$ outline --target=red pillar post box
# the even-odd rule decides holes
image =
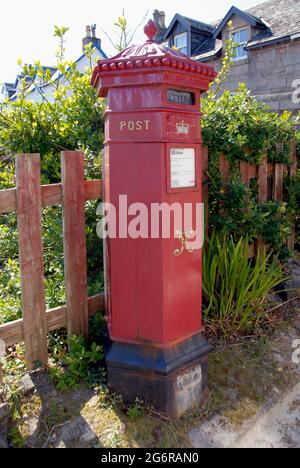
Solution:
[[[202,247],[199,237],[203,234],[199,214],[202,200],[200,98],[216,75],[212,68],[197,63],[179,52],[155,43],[156,26],[151,20],[144,30],[149,40],[144,44],[128,48],[112,59],[99,61],[93,75],[92,82],[101,97],[107,97],[105,123],[104,201],[114,207],[108,214],[109,235],[105,242],[106,274],[106,306],[107,320],[112,346],[107,352],[108,380],[114,391],[123,395],[125,401],[132,403],[138,398],[171,418],[179,417],[195,404],[199,404],[207,394],[207,358],[209,347],[202,335],[201,312],[202,273],[201,269]]]

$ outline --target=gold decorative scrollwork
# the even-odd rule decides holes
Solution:
[[[185,250],[189,253],[193,253],[195,251],[192,249],[188,249],[187,245],[191,238],[192,239],[194,237],[195,233],[193,230],[191,230],[185,233],[177,233],[178,235],[178,239],[180,243],[180,248],[176,249],[174,252],[174,256],[178,257],[182,255]]]

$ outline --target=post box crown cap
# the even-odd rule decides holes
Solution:
[[[154,22],[150,20],[143,30],[148,37],[148,41],[140,45],[134,45],[127,48],[122,51],[117,55],[109,59],[100,60],[94,71],[92,78],[92,85],[96,85],[99,75],[114,74],[119,74],[131,72],[141,72],[144,68],[144,71],[155,68],[168,68],[181,70],[185,72],[195,73],[204,77],[211,82],[217,75],[213,67],[198,63],[193,60],[179,51],[154,42],[155,37],[157,33],[157,28]]]

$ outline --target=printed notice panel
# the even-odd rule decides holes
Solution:
[[[175,148],[171,150],[170,156],[171,166],[171,189],[182,188],[190,188],[196,186],[196,170],[195,149],[191,148]]]

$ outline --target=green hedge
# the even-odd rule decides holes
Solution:
[[[241,161],[246,161],[253,165],[258,165],[267,154],[269,162],[283,163],[287,165],[291,165],[291,142],[296,138],[299,145],[299,136],[295,130],[295,121],[291,114],[286,112],[279,116],[275,113],[270,112],[266,104],[257,101],[252,97],[244,84],[240,85],[235,95],[225,90],[219,98],[210,92],[203,102],[202,110],[203,114],[202,127],[203,142],[208,146],[210,155],[209,166],[209,223],[211,230],[232,235],[236,241],[245,236],[249,237],[251,241],[261,238],[284,259],[290,254],[286,247],[286,239],[291,233],[291,217],[299,215],[299,205],[295,200],[295,191],[297,191],[297,179],[291,181],[289,177],[285,181],[285,198],[281,202],[271,201],[261,204],[257,204],[257,184],[252,183],[249,188],[242,182],[239,167]],[[219,168],[219,154],[223,152],[230,163],[232,176],[229,182],[223,180]]]

